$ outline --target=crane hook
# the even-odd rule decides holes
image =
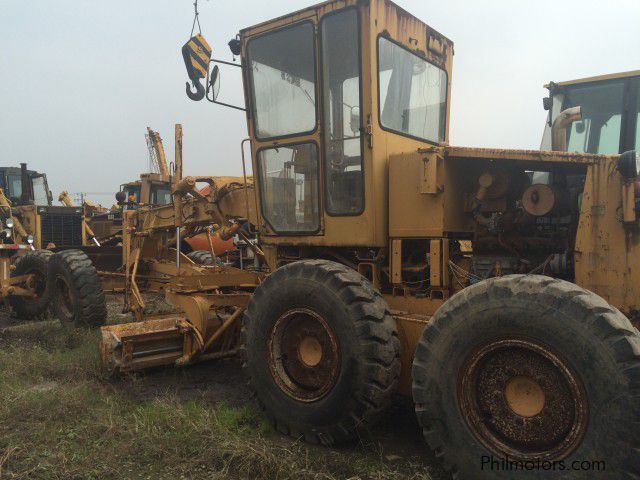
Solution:
[[[182,54],[187,72],[191,85],[187,81],[186,86],[186,93],[189,98],[194,101],[200,101],[205,97],[206,93],[205,87],[201,84],[201,80],[207,77],[208,73],[208,69],[211,59],[212,49],[200,33],[190,39],[182,48]],[[195,89],[195,92],[191,89]]]
[[[189,82],[186,82],[186,93],[189,98],[194,101],[199,101],[203,99],[205,95],[205,87],[201,84],[199,79],[192,81],[193,88],[195,89],[195,92],[192,91]]]

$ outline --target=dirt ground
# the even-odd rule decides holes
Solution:
[[[185,368],[159,368],[140,374],[95,380],[93,372],[84,386],[94,393],[98,392],[109,402],[114,398],[133,409],[161,405],[169,399],[178,410],[195,405],[204,410],[242,412],[256,410],[257,420],[251,415],[248,431],[243,425],[241,436],[251,441],[255,439],[266,450],[289,452],[295,447],[295,457],[307,456],[309,474],[307,478],[418,478],[438,480],[448,479],[424,441],[414,415],[411,401],[405,398],[397,398],[389,412],[380,423],[361,433],[361,437],[351,444],[334,449],[310,446],[261,427],[262,415],[257,409],[237,358],[232,358],[199,364]],[[24,347],[19,324],[5,314],[0,316],[0,350]],[[57,365],[51,379],[39,377],[36,386],[29,382],[25,387],[30,392],[50,388],[50,382],[60,382],[59,376],[66,379],[67,372]],[[28,478],[22,475],[32,467],[31,460],[23,460],[18,456],[14,464],[7,462],[9,478]],[[128,320],[128,316],[120,314],[121,306],[119,297],[110,297],[109,302],[110,321],[118,323]],[[0,439],[0,478],[2,478],[2,448],[24,450],[26,440],[14,433],[15,441],[6,445]],[[59,343],[74,345],[85,341],[62,339],[52,347],[45,344],[44,349],[52,352],[52,362],[60,363],[56,358]],[[84,472],[100,472],[100,452],[84,453],[94,466]],[[79,355],[93,355],[90,350],[97,346],[97,336],[93,335],[86,346],[79,345]],[[166,432],[154,432],[154,443],[171,442],[170,434]],[[49,336],[60,336],[54,321],[43,327]],[[39,334],[37,325],[26,334],[27,342],[36,341]],[[9,425],[16,420],[8,410],[5,418],[0,417],[0,421]],[[121,472],[120,478],[140,478],[133,468],[132,473]],[[275,478],[300,478],[296,475],[268,473]],[[12,372],[5,366],[4,374],[9,385],[12,381]],[[262,458],[257,460],[256,471],[266,468]],[[60,478],[63,474],[46,475],[37,478]],[[187,471],[184,478],[202,478]],[[167,463],[165,467],[173,472],[176,467]],[[234,426],[228,434],[233,435],[237,433]],[[201,434],[197,428],[190,436]],[[3,371],[0,365],[0,383]]]

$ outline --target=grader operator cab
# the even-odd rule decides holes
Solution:
[[[145,173],[141,175],[139,180],[121,185],[120,191],[116,196],[117,203],[125,209],[130,208],[136,208],[137,204],[152,205],[166,205],[172,203],[170,180],[170,173],[163,144],[159,133],[147,127],[147,133],[145,136],[149,153],[150,164],[153,171],[149,173]]]
[[[181,365],[239,353],[257,399],[280,432],[311,442],[329,445],[345,441],[382,415],[396,392],[412,396],[427,443],[459,479],[512,478],[512,472],[488,468],[487,458],[540,466],[527,471],[528,478],[585,478],[579,461],[599,458],[615,478],[639,477],[640,336],[629,320],[640,308],[640,225],[636,208],[640,160],[635,152],[613,155],[452,147],[448,145],[453,42],[388,0],[333,0],[243,30],[229,45],[241,59],[256,195],[245,199],[258,211],[259,244],[254,246],[255,262],[243,269],[196,265],[167,244],[169,235],[216,223],[220,233],[242,232],[242,211],[227,215],[217,187],[202,195],[195,186],[211,177],[183,177],[179,159],[172,183],[174,205],[126,212],[123,242],[128,305],[142,323],[103,327],[102,360],[109,369],[132,370],[165,364]],[[184,313],[161,319],[145,317],[140,286],[157,288]],[[205,97],[216,104],[221,61],[216,59]],[[460,242],[471,242],[471,251],[460,249]]]

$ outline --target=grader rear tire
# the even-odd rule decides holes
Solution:
[[[417,416],[429,445],[458,479],[562,478],[567,479],[598,478],[640,479],[640,431],[640,335],[625,316],[596,295],[568,282],[541,276],[512,275],[477,283],[454,296],[440,308],[421,337],[413,363],[413,394]],[[517,471],[499,465],[505,457],[526,467]],[[586,462],[605,461],[605,470],[584,470]],[[551,468],[553,461],[563,462],[564,467]]]
[[[57,253],[51,257],[49,264],[49,282],[52,289],[52,304],[54,313],[64,326],[80,327],[85,326],[92,327],[103,326],[106,322],[106,302],[101,281],[89,257],[83,252],[79,250],[66,250]]]
[[[244,369],[262,407],[280,432],[313,443],[329,445],[345,441],[353,437],[358,427],[371,422],[388,407],[400,374],[399,343],[394,319],[390,316],[387,305],[366,279],[353,270],[335,262],[319,260],[306,260],[287,265],[275,271],[257,288],[248,305],[242,328],[243,347],[242,352]]]
[[[22,320],[38,320],[45,319],[50,312],[51,293],[51,289],[47,280],[48,276],[48,263],[53,253],[47,250],[40,250],[27,253],[16,260],[14,269],[11,274],[12,277],[31,274],[32,275],[31,286],[36,294],[36,298],[30,298],[19,296],[9,296],[9,302],[17,317]]]
[[[214,258],[211,253],[207,251],[198,250],[196,251],[192,251],[186,256],[195,263],[199,265],[213,265],[224,266],[223,262],[217,257]]]

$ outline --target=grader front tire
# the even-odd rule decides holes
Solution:
[[[518,475],[532,479],[560,478],[577,479],[605,474],[612,478],[640,478],[640,435],[637,427],[640,423],[640,336],[625,316],[596,295],[568,282],[541,276],[512,275],[481,282],[464,290],[442,306],[423,333],[415,355],[413,369],[413,395],[418,419],[430,446],[458,479],[511,479]],[[489,468],[488,459],[505,460],[543,466],[514,473],[513,469]],[[573,470],[573,462],[605,461],[606,472]],[[543,467],[563,461],[566,469]]]
[[[341,264],[320,260],[304,260],[282,267],[272,274],[257,288],[248,305],[242,328],[244,369],[262,407],[280,432],[309,442],[329,445],[346,441],[354,436],[358,426],[372,422],[387,407],[396,388],[400,372],[399,345],[395,323],[385,302],[364,277]]]
[[[51,257],[49,264],[49,280],[52,290],[52,304],[54,313],[64,326],[83,327],[97,327],[105,324],[107,314],[105,297],[100,278],[89,257],[83,252],[79,250],[66,250],[57,253]]]

